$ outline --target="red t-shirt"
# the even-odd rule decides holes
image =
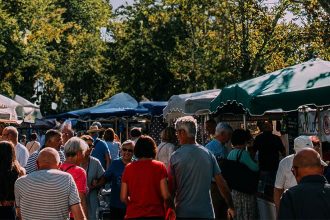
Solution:
[[[124,171],[122,178],[122,182],[126,183],[128,187],[128,191],[129,201],[127,205],[127,209],[125,218],[152,217],[165,217],[164,205],[164,201],[161,195],[160,186],[160,181],[165,178],[167,178],[167,173],[165,165],[161,162],[154,160],[141,160],[139,161],[135,161],[127,165]]]

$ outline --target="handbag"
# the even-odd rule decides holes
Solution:
[[[221,173],[226,181],[229,187],[237,191],[249,194],[253,194],[257,192],[259,176],[259,172],[255,171],[253,171],[250,169],[244,164],[239,161],[244,150],[245,149],[242,149],[238,152],[236,160],[221,159],[219,160],[218,161],[221,171]]]

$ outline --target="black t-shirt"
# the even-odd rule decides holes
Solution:
[[[263,133],[259,135],[255,138],[254,145],[255,150],[259,152],[258,155],[259,164],[260,170],[265,171],[275,171],[278,169],[279,159],[279,154],[286,151],[283,144],[279,136],[275,135],[270,132],[263,132]]]
[[[19,175],[18,171],[16,169],[12,168],[12,170],[5,171],[1,176],[2,176],[3,180],[0,180],[0,201],[12,201],[15,199],[14,192],[14,185],[16,180],[18,179]]]

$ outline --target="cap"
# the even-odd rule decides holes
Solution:
[[[313,148],[313,144],[309,136],[301,135],[294,139],[294,149],[296,153],[301,150],[305,148]]]

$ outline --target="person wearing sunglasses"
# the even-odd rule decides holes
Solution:
[[[134,142],[130,140],[126,140],[122,145],[120,152],[121,157],[117,158],[118,159],[113,160],[110,166],[106,171],[104,175],[107,181],[111,183],[110,209],[110,212],[109,219],[124,219],[125,214],[126,210],[126,205],[120,201],[121,181],[122,175],[127,164],[133,161],[134,147]]]
[[[99,160],[91,155],[92,149],[93,151],[94,146],[93,142],[94,142],[93,138],[89,135],[84,135],[80,137],[83,140],[88,144],[88,148],[85,153],[85,156],[81,164],[81,167],[85,169],[87,176],[87,183],[89,190],[86,197],[88,212],[88,219],[92,220],[97,219],[96,215],[99,205],[98,193],[101,186],[103,186],[103,183],[99,181],[100,179],[103,175],[105,171]]]

